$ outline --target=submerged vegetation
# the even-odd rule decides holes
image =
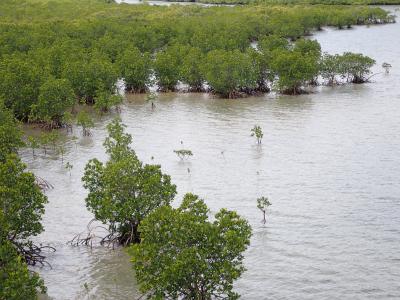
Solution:
[[[295,6],[267,6],[260,4],[253,6],[229,7],[213,7],[183,6],[159,7],[144,5],[120,5],[103,1],[88,1],[68,0],[52,3],[42,0],[23,0],[24,4],[10,0],[0,2],[0,78],[0,95],[8,109],[12,110],[19,120],[41,123],[46,128],[69,127],[68,118],[64,118],[65,113],[75,113],[74,104],[79,103],[93,105],[100,112],[106,112],[121,103],[122,99],[118,94],[116,84],[119,79],[123,79],[126,92],[146,92],[155,83],[160,91],[175,91],[183,85],[187,91],[209,91],[225,97],[232,98],[267,92],[273,87],[284,93],[298,94],[315,81],[321,73],[321,54],[318,42],[300,39],[314,30],[320,30],[322,26],[349,27],[356,25],[393,22],[393,18],[380,8],[357,6]],[[344,70],[357,83],[365,80],[358,71]],[[372,60],[361,67],[369,70]],[[355,67],[351,63],[347,68]]]
[[[174,153],[182,160],[183,160],[191,156],[193,156],[193,154],[191,150],[183,149],[179,149],[181,150],[174,150]]]

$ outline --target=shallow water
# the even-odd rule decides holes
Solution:
[[[185,192],[193,192],[203,197],[213,213],[223,207],[236,210],[250,221],[254,231],[250,248],[245,254],[247,271],[236,284],[236,289],[244,299],[400,299],[400,163],[400,93],[397,87],[400,82],[400,23],[381,26],[363,27],[345,31],[327,30],[314,35],[320,42],[324,51],[334,52],[353,51],[370,55],[378,61],[374,72],[382,72],[380,65],[385,61],[393,65],[390,75],[380,74],[375,76],[372,83],[319,89],[312,94],[293,97],[269,95],[264,97],[230,100],[217,99],[204,94],[162,94],[154,112],[141,96],[130,95],[121,115],[129,133],[134,136],[134,148],[142,160],[161,164],[164,171],[171,175],[179,190],[176,206]],[[77,248],[65,245],[75,234],[83,230],[92,217],[85,207],[84,200],[86,193],[80,180],[84,166],[90,158],[106,159],[102,145],[105,135],[105,127],[112,116],[106,116],[97,120],[92,138],[81,138],[79,129],[75,128],[75,134],[79,136],[77,143],[67,138],[67,153],[64,159],[74,165],[71,177],[56,155],[33,157],[28,149],[21,154],[31,170],[52,183],[56,187],[48,192],[49,202],[44,219],[45,232],[37,239],[57,247],[57,252],[47,257],[53,268],[39,269],[47,284],[49,296],[56,299],[134,299],[138,297],[134,275],[129,263],[129,257],[121,250]],[[266,227],[260,223],[262,216],[256,207],[256,197],[268,196],[273,204],[268,213]],[[187,161],[181,162],[172,151],[181,147],[180,141],[195,154]],[[257,123],[264,129],[264,139],[260,147],[250,135],[250,130]]]

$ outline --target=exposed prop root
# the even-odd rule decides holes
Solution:
[[[113,249],[117,246],[121,245],[126,246],[132,243],[137,243],[141,241],[138,235],[137,230],[138,224],[134,223],[128,225],[130,230],[122,234],[115,231],[111,231],[107,228],[101,225],[92,225],[97,220],[93,219],[88,223],[86,230],[74,236],[72,240],[71,240],[66,243],[75,246],[88,246],[92,248],[95,240],[98,240],[98,243],[103,246],[110,247]],[[99,229],[106,232],[106,235],[102,237],[98,233]]]
[[[54,188],[54,186],[49,183],[49,182],[42,178],[36,175],[35,176],[35,182],[38,187],[43,191],[46,191]]]
[[[19,254],[25,261],[28,265],[33,266],[38,265],[51,267],[50,262],[49,264],[46,260],[46,256],[42,253],[45,251],[50,252],[54,252],[57,250],[53,247],[49,246],[41,246],[43,245],[38,246],[31,243],[23,245],[20,244],[16,242],[13,242],[13,244],[16,248],[16,249]]]
[[[93,219],[88,223],[86,230],[74,236],[72,240],[71,240],[66,243],[75,246],[89,246],[91,249],[93,246],[93,240],[99,239],[101,245],[107,245],[107,247],[112,246],[113,250],[115,247],[115,245],[119,244],[119,239],[114,233],[110,233],[106,227],[99,225],[93,226],[93,223],[97,220]],[[109,233],[104,237],[99,236],[94,232],[99,229],[104,230]]]

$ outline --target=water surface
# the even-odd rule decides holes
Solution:
[[[202,94],[162,94],[153,111],[140,95],[129,95],[120,116],[134,138],[133,146],[142,160],[161,164],[164,171],[172,176],[173,182],[178,185],[179,194],[174,204],[178,206],[185,191],[201,195],[214,213],[223,207],[236,210],[251,222],[254,232],[245,262],[248,270],[236,284],[236,290],[246,299],[400,299],[400,162],[400,91],[400,24],[381,25],[342,31],[329,29],[315,35],[324,50],[333,53],[347,51],[361,52],[378,60],[374,72],[382,72],[381,64],[388,61],[393,67],[390,74],[377,74],[369,84],[320,88],[312,94],[293,97],[272,95],[236,100],[225,100]],[[55,299],[135,299],[139,296],[128,257],[123,251],[101,248],[73,248],[65,243],[83,229],[93,216],[85,209],[84,200],[86,193],[80,180],[84,166],[90,158],[106,159],[102,143],[106,135],[105,128],[112,116],[98,118],[92,137],[82,138],[78,128],[74,129],[79,138],[77,142],[66,140],[67,153],[65,159],[74,165],[71,177],[56,155],[33,158],[27,149],[21,154],[31,170],[50,181],[56,187],[48,193],[49,201],[44,219],[45,231],[38,240],[57,247],[57,252],[47,257],[53,268],[39,270],[47,285],[49,296]],[[256,197],[268,196],[273,204],[268,213],[266,226],[261,225],[262,213],[256,209]],[[181,148],[181,140],[185,148],[193,150],[194,156],[185,162],[181,162],[172,151]],[[264,129],[264,139],[260,147],[250,135],[250,130],[257,123]]]

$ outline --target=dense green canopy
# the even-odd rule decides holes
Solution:
[[[279,80],[277,85],[284,91],[297,91],[315,72],[315,60],[308,61],[291,52],[289,40],[293,41],[323,26],[336,26],[340,28],[357,24],[383,23],[392,21],[388,13],[379,8],[356,6],[326,6],[322,5],[268,6],[261,4],[249,6],[224,7],[174,6],[167,7],[144,5],[117,4],[99,0],[72,0],[58,1],[36,0],[2,0],[0,6],[0,96],[19,119],[62,125],[63,115],[73,106],[68,85],[72,87],[75,101],[92,104],[100,100],[99,111],[106,111],[120,102],[110,96],[116,94],[116,81],[124,78],[126,90],[134,92],[145,92],[155,82],[162,91],[174,91],[181,82],[188,85],[190,91],[203,91],[207,82],[211,91],[224,96],[238,96],[269,91],[275,75],[286,77]],[[294,64],[295,74],[305,69],[308,75],[300,79],[287,73],[282,63],[287,58]],[[250,48],[259,41],[259,49]]]
[[[141,224],[139,228],[143,242],[131,248],[132,259],[135,267],[137,279],[141,289],[149,299],[236,299],[240,296],[233,291],[233,282],[238,279],[244,270],[243,261],[243,254],[250,242],[251,226],[235,212],[222,209],[215,215],[215,220],[211,222],[208,218],[209,211],[206,205],[198,196],[191,194],[186,194],[182,203],[179,208],[175,209],[169,206],[160,207],[150,214]]]
[[[135,153],[130,147],[132,137],[124,131],[124,127],[117,118],[108,125],[109,134],[104,143],[109,159],[105,164],[96,159],[90,160],[86,166],[83,178],[84,186],[89,192],[86,201],[87,208],[94,213],[96,219],[108,225],[111,241],[126,245],[140,241],[138,227],[141,221],[150,213],[159,206],[168,205],[173,199],[176,193],[176,186],[171,183],[170,176],[163,174],[159,165],[144,165],[137,157]]]

